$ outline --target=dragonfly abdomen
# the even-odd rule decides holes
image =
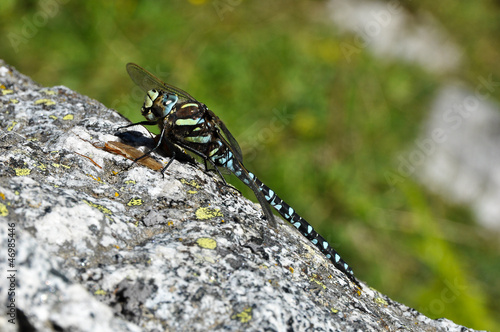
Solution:
[[[359,284],[355,278],[352,269],[319,233],[317,233],[311,225],[293,210],[294,209],[285,202],[278,196],[274,192],[251,173],[249,173],[266,200],[279,214],[293,226],[315,246],[340,270],[349,277],[349,279],[359,286]]]
[[[268,203],[286,220],[291,224],[315,246],[341,271],[352,281],[360,287],[359,283],[355,278],[352,269],[319,233],[318,234],[309,223],[296,213],[294,209],[285,202],[271,189],[257,178],[254,174],[248,171],[241,163],[234,159],[232,153],[227,149],[221,149],[222,154],[217,154],[213,160],[215,163],[227,168],[248,186],[253,185],[258,189]]]

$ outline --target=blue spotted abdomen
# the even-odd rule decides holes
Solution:
[[[263,183],[252,173],[247,171],[241,163],[235,159],[232,152],[222,145],[210,159],[218,166],[226,167],[248,186],[257,188],[263,195],[265,200],[286,220],[291,224],[315,246],[340,270],[352,281],[359,287],[361,287],[355,278],[352,270],[349,266],[329,244],[325,239],[316,232],[310,224],[294,211],[295,210],[280,198],[267,186]]]
[[[267,202],[285,219],[291,224],[314,245],[340,270],[346,274],[355,284],[359,285],[355,278],[352,270],[349,266],[333,248],[329,244],[322,236],[318,234],[310,224],[294,211],[295,210],[291,207],[274,193],[271,189],[264,184],[257,178],[254,177],[254,181],[263,194]],[[251,172],[250,176],[254,176]]]

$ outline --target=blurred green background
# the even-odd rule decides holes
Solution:
[[[433,318],[445,317],[475,329],[500,330],[500,264],[498,235],[479,228],[467,207],[454,206],[428,191],[410,178],[392,184],[386,176],[397,169],[397,156],[411,146],[418,135],[436,91],[445,76],[422,71],[419,66],[379,60],[366,49],[360,49],[347,60],[339,48],[340,43],[352,43],[353,35],[341,34],[329,18],[327,1],[291,1],[256,2],[233,0],[155,2],[151,1],[71,1],[65,0],[25,1],[1,0],[0,5],[0,58],[45,86],[64,85],[116,109],[133,121],[139,121],[143,94],[134,87],[125,70],[126,62],[135,62],[155,73],[164,80],[185,90],[210,107],[222,119],[241,145],[247,166],[312,224],[341,253],[360,279],[394,299],[418,310]],[[498,1],[401,1],[410,13],[425,11],[432,13],[465,51],[461,79],[472,82],[478,75],[500,77],[499,55],[500,5]],[[231,180],[249,199],[255,196],[235,179]],[[500,98],[498,88],[493,94],[494,101]]]

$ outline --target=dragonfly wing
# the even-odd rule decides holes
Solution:
[[[152,89],[169,92],[178,95],[179,99],[183,101],[196,101],[196,99],[182,89],[176,87],[162,81],[154,75],[145,69],[133,63],[128,63],[126,67],[129,75],[136,85],[137,85],[146,92]]]
[[[221,121],[217,124],[220,129],[221,129],[224,136],[222,138],[226,140],[226,141],[230,146],[237,160],[241,163],[243,162],[242,152],[240,147],[238,143],[233,136],[229,131],[225,125]]]
[[[259,202],[266,217],[272,226],[272,227],[276,228],[277,226],[276,221],[272,212],[271,207],[268,202],[265,198],[263,193],[259,188],[255,180],[256,179],[254,175],[251,176],[247,169],[244,166],[241,161],[237,160],[236,161],[238,165],[235,168],[238,172],[234,174],[251,189],[254,193]]]
[[[272,226],[275,228],[277,227],[277,224],[270,206],[268,202],[266,200],[263,194],[258,188],[254,181],[250,187],[254,193],[260,204],[264,213],[264,214]]]
[[[226,145],[230,147],[233,154],[240,163],[243,163],[242,151],[238,143],[234,137],[230,132],[222,121],[210,110],[206,107],[206,113],[207,111],[214,121],[218,130],[219,137]]]

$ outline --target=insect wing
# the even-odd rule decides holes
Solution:
[[[273,214],[270,206],[263,194],[259,189],[255,181],[255,177],[251,177],[247,169],[245,168],[240,160],[236,160],[239,164],[239,168],[241,172],[245,174],[245,178],[249,181],[248,182],[244,182],[254,193],[259,202],[266,217],[273,227],[276,228],[277,224]],[[232,153],[236,152],[231,148]]]
[[[219,130],[220,134],[222,130],[222,135],[219,135],[219,137],[224,143],[230,147],[234,155],[239,162],[243,163],[242,151],[240,147],[236,140],[233,136],[229,131],[223,122],[210,110],[207,107],[206,110],[215,121],[216,126]]]
[[[223,137],[228,143],[233,151],[235,156],[238,161],[243,162],[242,152],[240,147],[238,143],[223,123],[220,121],[217,125],[222,131],[225,137]]]
[[[161,80],[151,73],[136,64],[132,63],[128,63],[126,67],[129,75],[136,85],[140,87],[146,92],[152,89],[169,92],[177,95],[181,101],[196,101],[196,99],[189,94],[183,90],[161,81]]]

